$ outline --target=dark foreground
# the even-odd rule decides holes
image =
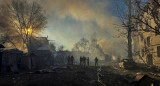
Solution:
[[[20,74],[9,75],[5,76],[0,76],[0,86],[160,86],[159,76],[152,77],[151,73],[143,73],[133,72],[125,70],[121,70],[115,67],[110,66],[104,67],[86,67],[86,68],[78,66],[73,66],[71,67],[60,67],[56,68],[48,69],[44,71],[37,71]]]

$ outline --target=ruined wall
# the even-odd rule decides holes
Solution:
[[[140,32],[139,31],[138,36],[133,38],[134,44],[134,50],[135,52],[139,52],[140,55],[136,55],[136,60],[135,58],[136,62],[142,63],[146,62],[144,63],[148,63],[149,59],[148,61],[148,55],[151,54],[153,58],[152,61],[153,59],[153,64],[159,66],[160,66],[160,61],[159,63],[160,59],[160,55],[159,57],[157,53],[158,51],[159,53],[160,49],[159,50],[157,49],[160,45],[160,39],[159,41],[160,35],[156,35],[155,33],[147,32]],[[153,23],[152,25],[154,25]]]
[[[153,60],[154,64],[160,66],[160,55],[159,57],[158,52],[160,52],[160,49],[157,48],[160,47],[160,39],[159,41],[160,35],[152,37],[152,42],[151,40],[152,46],[151,46],[153,50],[152,52],[153,56]]]

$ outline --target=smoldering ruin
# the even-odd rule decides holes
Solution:
[[[160,56],[160,43],[159,39],[160,31],[159,18],[160,0],[103,0],[99,1],[95,0],[45,0],[0,0],[0,86],[160,86],[160,64],[159,60]]]

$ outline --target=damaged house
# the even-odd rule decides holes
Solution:
[[[160,38],[160,35],[156,35],[152,33],[146,32],[142,34],[139,34],[141,35],[136,38],[138,39],[134,39],[138,42],[134,44],[136,45],[135,51],[138,52],[137,58],[136,61],[138,62],[145,63],[149,65],[155,65],[160,66],[160,61],[159,63],[160,59],[160,40],[156,40]]]
[[[137,25],[136,25],[138,33],[137,31],[136,34],[137,36],[133,38],[134,44],[134,50],[136,53],[136,61],[142,63],[148,64],[149,65],[153,65],[160,66],[160,41],[159,37],[160,39],[160,34],[157,34],[157,30],[159,30],[158,25],[157,27],[157,23],[152,13],[153,12],[159,13],[154,15],[157,16],[159,16],[160,19],[160,9],[155,6],[156,5],[153,0],[149,0],[151,1],[143,7],[144,12],[139,13],[140,17],[139,18],[144,22],[139,23],[139,21]],[[150,8],[149,10],[146,8]]]

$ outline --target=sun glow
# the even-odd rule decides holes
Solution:
[[[25,29],[27,34],[31,34],[32,32],[32,26],[28,27],[30,28]]]

